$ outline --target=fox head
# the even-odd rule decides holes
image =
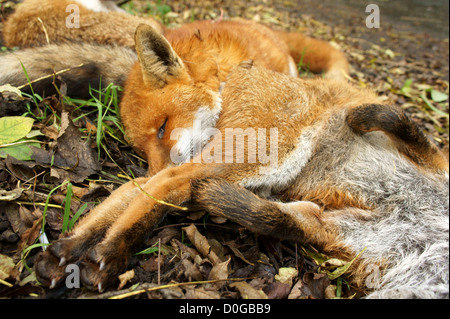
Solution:
[[[158,33],[150,26],[142,24],[137,28],[135,39],[139,61],[132,69],[125,85],[121,106],[121,116],[127,133],[127,137],[138,152],[148,160],[150,177],[165,168],[191,160],[194,149],[198,149],[206,142],[201,131],[215,126],[221,111],[221,100],[218,80],[212,85],[197,74],[206,72],[215,77],[211,70],[202,70],[203,64],[183,60],[175,51],[167,39]]]

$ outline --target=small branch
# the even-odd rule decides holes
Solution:
[[[123,299],[141,294],[147,292],[176,287],[204,284],[221,282],[224,281],[243,281],[248,279],[250,278],[232,278],[230,279],[220,279],[216,280],[198,281],[187,282],[171,284],[156,286],[158,287],[150,287],[148,288],[144,286],[144,289],[142,289],[117,295],[110,297],[104,296],[110,299]]]
[[[186,207],[184,207],[176,205],[157,199],[149,194],[134,180],[128,176],[122,174],[118,174],[118,177],[125,178],[126,178],[131,181],[134,185],[140,189],[143,194],[160,204],[163,205],[175,208],[181,210],[186,211],[189,209]]]
[[[50,75],[44,76],[29,82],[21,86],[17,87],[20,90],[30,85],[31,84],[38,82],[45,79],[50,78],[55,76],[72,70],[84,66],[84,64],[83,63],[73,67],[61,70]]]

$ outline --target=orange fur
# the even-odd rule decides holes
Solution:
[[[160,33],[164,33],[164,27],[157,21],[151,18],[134,17],[122,12],[94,12],[78,4],[74,1],[66,0],[27,0],[18,6],[17,10],[4,22],[3,35],[5,45],[9,47],[20,47],[24,48],[38,45],[40,46],[48,44],[82,42],[88,43],[111,44],[130,47],[134,47],[134,41],[133,36],[137,26],[141,23],[145,23],[150,25]],[[80,16],[80,28],[67,28],[66,21],[72,11],[66,12],[66,8],[72,4],[78,5]]]

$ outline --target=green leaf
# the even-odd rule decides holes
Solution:
[[[67,186],[67,193],[65,199],[65,205],[63,219],[62,230],[62,234],[63,234],[68,230],[70,219],[70,215],[71,209],[70,211],[71,206],[71,202],[73,193],[72,188],[72,184],[69,182]]]
[[[427,106],[437,114],[440,116],[447,118],[449,118],[449,114],[446,113],[438,109],[434,106],[431,103],[428,99],[424,94],[421,94],[420,97],[425,102]]]
[[[362,253],[365,249],[365,247],[357,256],[347,263],[345,263],[341,266],[338,267],[333,271],[332,272],[325,270],[330,280],[333,280],[338,278],[344,274],[349,268],[352,264]]]
[[[154,253],[158,251],[158,247],[152,247],[148,248],[144,250],[143,250],[140,252],[136,253],[136,255],[145,254],[150,254]]]
[[[431,91],[431,99],[435,102],[443,102],[447,100],[448,99],[448,95],[440,92],[433,89]]]
[[[69,224],[69,230],[72,230],[76,222],[86,209],[88,205],[88,203],[84,203],[75,214],[71,220]]]
[[[406,95],[404,96],[409,96],[409,95],[411,91],[412,79],[407,79],[404,84],[402,88],[401,89],[402,94]]]
[[[31,157],[33,153],[32,147],[40,148],[40,144],[36,142],[24,140],[20,140],[8,146],[4,147],[0,147],[0,158],[6,158],[8,155],[13,157],[19,160],[25,161],[29,161],[33,159]]]
[[[320,265],[328,260],[328,258],[324,255],[318,252],[313,248],[311,247],[307,247],[302,245],[300,247],[304,255],[308,257],[313,259],[316,263],[318,265]]]
[[[2,117],[0,120],[0,145],[12,143],[17,141],[21,139],[27,135],[31,130],[33,125],[34,119],[26,117]]]

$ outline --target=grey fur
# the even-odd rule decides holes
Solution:
[[[366,199],[366,202],[376,207],[373,211],[369,211],[365,219],[353,217],[348,215],[335,218],[336,224],[340,227],[343,241],[357,253],[364,250],[361,256],[367,266],[374,265],[383,260],[388,260],[387,269],[376,278],[371,288],[376,289],[367,297],[372,298],[449,298],[449,200],[448,193],[449,181],[447,173],[437,174],[418,171],[417,167],[398,153],[384,134],[376,132],[361,136],[356,135],[344,124],[344,114],[339,114],[332,118],[329,128],[318,143],[312,166],[318,163],[326,163],[327,167],[323,167],[315,172],[322,172],[312,183],[320,182],[316,179],[331,180],[343,189],[348,189]],[[299,177],[310,180],[311,175]]]
[[[76,82],[74,86],[75,94],[80,91],[78,86],[96,82],[101,78],[104,85],[111,83],[119,85],[123,85],[131,68],[137,60],[136,54],[132,49],[114,46],[82,44],[70,44],[50,45],[22,50],[15,52],[0,54],[0,85],[7,84],[17,87],[26,85],[28,81],[23,70],[21,63],[23,64],[31,81],[42,78],[63,70],[70,70],[59,75],[63,80]],[[33,86],[42,87],[48,90],[52,88],[51,78],[45,81],[37,82]],[[68,86],[69,91],[72,86]],[[82,63],[83,67],[79,67]]]

